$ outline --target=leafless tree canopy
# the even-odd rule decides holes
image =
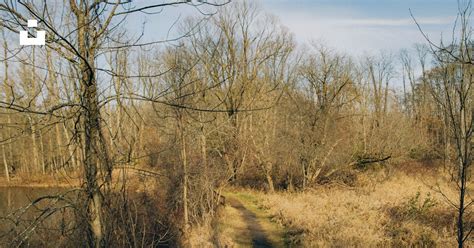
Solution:
[[[153,247],[165,244],[185,246],[192,229],[215,216],[222,199],[222,190],[229,186],[251,187],[272,192],[281,190],[304,191],[313,186],[335,182],[354,187],[357,175],[370,171],[382,172],[387,178],[398,165],[411,161],[420,161],[441,164],[459,193],[458,199],[447,199],[457,212],[457,238],[460,248],[466,245],[473,227],[469,217],[472,204],[470,193],[473,121],[471,3],[459,3],[459,15],[451,45],[427,39],[426,45],[419,45],[396,54],[380,53],[355,59],[316,42],[298,46],[290,32],[273,16],[265,14],[254,1],[167,1],[5,0],[0,3],[0,21],[2,46],[0,73],[0,157],[5,180],[14,182],[26,178],[66,181],[70,187],[62,193],[45,195],[2,218],[8,228],[0,224],[0,246],[23,246],[28,244],[70,246],[83,239],[86,247]],[[158,14],[172,7],[192,9],[195,14],[169,28],[178,30],[176,36],[165,40],[150,40],[143,32],[144,26],[129,33],[127,22],[134,18]],[[19,30],[29,30],[31,36],[36,31],[27,27],[27,19],[38,19],[38,28],[47,32],[46,46],[20,46],[16,43]],[[48,225],[60,226],[43,238],[38,238]]]

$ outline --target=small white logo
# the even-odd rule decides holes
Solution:
[[[40,46],[45,45],[45,43],[46,31],[37,31],[37,33],[36,38],[29,38],[28,35],[28,31],[20,31],[20,45],[28,46],[29,45],[35,45]],[[30,28],[34,28],[38,26],[38,24],[37,20],[28,20],[28,27]]]

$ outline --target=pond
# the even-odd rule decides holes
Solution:
[[[30,203],[34,200],[42,196],[49,195],[55,195],[63,193],[68,189],[53,187],[54,188],[42,187],[0,187],[0,199],[2,199],[0,202],[0,216],[5,216],[12,211],[24,206]]]
[[[0,247],[4,247],[20,245],[30,247],[41,247],[46,244],[59,244],[61,240],[61,236],[67,232],[68,222],[70,223],[71,211],[60,209],[67,204],[62,201],[58,201],[54,198],[46,198],[33,205],[30,204],[39,198],[46,196],[54,196],[63,194],[71,189],[52,187],[0,187]]]

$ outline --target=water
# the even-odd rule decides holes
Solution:
[[[80,209],[84,209],[84,195],[77,190],[65,188],[5,187],[0,187],[0,248],[7,247],[84,247],[87,238],[86,233],[87,224]],[[155,208],[155,202],[150,198],[135,194],[130,195],[130,212],[121,212],[120,204],[112,204],[114,213],[118,213],[113,221],[120,223],[132,223],[134,227],[138,226],[134,238],[138,245],[142,242],[146,248],[151,244],[157,245],[159,240],[167,245],[166,241],[162,241],[162,234],[169,234],[169,229],[158,221],[160,217]],[[111,244],[122,244],[126,241],[130,241],[130,237],[123,229],[114,229],[111,238]],[[32,206],[32,202],[42,197],[44,199]],[[56,196],[62,194],[61,201],[57,197],[45,198],[45,196]]]
[[[0,247],[22,244],[31,247],[40,247],[46,244],[54,244],[54,240],[58,242],[67,230],[68,218],[70,221],[70,211],[62,208],[67,204],[63,201],[59,201],[54,198],[46,198],[32,205],[33,202],[41,197],[59,195],[69,191],[69,189],[52,187],[48,188],[22,187],[0,187]]]
[[[55,195],[60,194],[68,190],[64,188],[51,188],[43,187],[39,188],[29,187],[0,187],[0,216],[4,216],[9,213],[32,202],[34,200],[42,196],[49,195]]]

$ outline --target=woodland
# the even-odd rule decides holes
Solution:
[[[430,194],[440,198],[437,202],[447,216],[446,232],[452,246],[469,247],[474,221],[471,216],[472,200],[470,193],[474,105],[471,1],[458,1],[459,12],[451,34],[440,42],[425,36],[426,42],[397,52],[372,51],[361,57],[354,57],[319,42],[298,43],[291,32],[276,17],[264,12],[256,1],[155,1],[5,0],[0,2],[1,53],[0,58],[0,191],[17,186],[64,187],[60,193],[48,193],[29,200],[28,204],[0,216],[0,247],[207,247],[192,237],[210,235],[231,195],[245,189],[255,193],[270,212],[279,207],[273,216],[297,214],[285,210],[285,201],[325,201],[319,190],[335,201],[338,193],[371,188],[373,193],[396,175],[430,177]],[[132,33],[124,23],[137,16],[158,15],[164,9],[172,7],[194,9],[196,13],[176,24],[177,38],[166,40],[146,40],[138,27]],[[26,21],[33,18],[38,20],[38,29],[46,31],[46,46],[18,46],[18,30],[27,30]],[[446,216],[439,214],[429,215],[431,197],[417,204],[425,195],[419,195],[405,201],[413,211],[404,215],[428,225],[423,216]],[[421,238],[413,243],[391,243],[400,232],[392,232],[382,241],[366,246],[423,247],[444,246],[435,238]],[[365,246],[364,240],[345,240],[341,243],[306,243],[301,240],[287,247],[324,247]],[[313,240],[321,240],[331,235],[311,231],[311,227],[299,228],[302,233],[314,233]],[[321,207],[298,213],[309,221]],[[279,223],[289,230],[297,221]],[[425,35],[414,14],[412,23]],[[354,208],[347,215],[363,219]],[[228,247],[214,240],[209,247]]]

